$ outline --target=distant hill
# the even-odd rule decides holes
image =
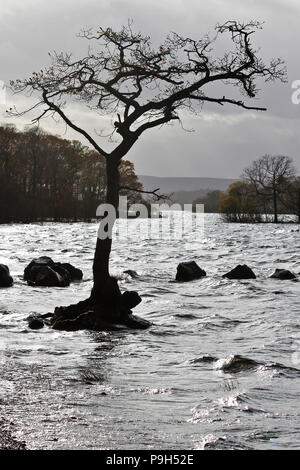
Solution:
[[[139,181],[143,184],[144,190],[150,191],[155,189],[160,188],[160,193],[165,194],[173,193],[172,197],[172,201],[184,204],[192,203],[194,200],[204,196],[209,190],[216,190],[225,191],[231,183],[233,183],[237,179],[217,178],[195,177],[161,177],[142,175],[138,175]]]
[[[195,177],[160,177],[144,175],[139,175],[138,177],[140,181],[143,185],[145,190],[151,190],[159,188],[162,193],[166,193],[182,191],[214,190],[215,189],[224,191],[233,182],[237,179],[217,178]]]

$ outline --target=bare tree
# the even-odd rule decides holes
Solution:
[[[291,179],[284,192],[280,197],[280,201],[286,209],[287,209],[289,213],[296,215],[299,223],[300,223],[300,177],[295,177],[297,178]]]
[[[273,205],[274,223],[278,223],[278,203],[282,194],[286,191],[288,185],[295,176],[295,169],[292,162],[292,159],[286,156],[278,156],[266,155],[252,163],[250,167],[244,170],[243,176],[245,180],[253,185],[258,195],[262,196],[263,200],[267,202],[271,200]]]
[[[16,93],[33,92],[39,94],[40,98],[34,105],[22,112],[11,109],[10,114],[19,115],[42,108],[33,121],[35,124],[48,115],[57,115],[71,128],[83,136],[96,151],[106,159],[107,177],[107,202],[118,209],[119,182],[118,167],[122,158],[126,155],[137,141],[147,130],[180,120],[180,112],[199,112],[204,104],[231,105],[248,110],[265,110],[265,108],[249,104],[246,100],[255,98],[258,92],[257,78],[269,82],[277,79],[286,81],[285,67],[281,59],[275,58],[267,64],[258,56],[251,40],[253,34],[263,26],[257,22],[241,23],[237,21],[229,21],[222,25],[217,25],[214,38],[207,36],[197,40],[174,33],[170,34],[160,46],[156,47],[152,45],[148,36],[133,32],[130,23],[119,31],[100,27],[97,31],[84,30],[79,35],[89,42],[89,49],[85,57],[78,59],[67,53],[55,53],[52,58],[52,64],[49,68],[33,74],[30,78],[11,82],[11,86]],[[99,144],[100,139],[94,137],[72,119],[64,108],[68,98],[76,98],[101,115],[113,116],[111,134],[120,138],[111,151]],[[97,239],[93,268],[94,284],[91,296],[88,300],[90,305],[101,302],[104,294],[115,298],[119,293],[109,274],[109,259],[112,240],[108,237],[104,240]],[[232,48],[220,57],[214,57],[213,47],[223,34],[228,34],[232,42]],[[219,95],[220,85],[224,88],[229,85],[231,96]],[[234,85],[239,87],[244,99],[236,97]]]

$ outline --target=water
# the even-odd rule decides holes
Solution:
[[[296,225],[245,225],[222,223],[218,215],[205,215],[205,237],[198,240],[190,234],[177,241],[123,239],[115,241],[112,257],[112,272],[119,277],[122,289],[137,290],[144,299],[134,312],[153,322],[153,326],[145,331],[100,333],[55,331],[48,328],[33,331],[28,329],[26,319],[29,314],[52,312],[55,306],[74,303],[87,297],[92,283],[91,269],[97,224],[62,224],[58,223],[0,226],[1,237],[0,262],[8,265],[15,280],[14,287],[0,290],[0,415],[13,424],[11,428],[17,438],[25,441],[28,449],[300,449],[299,401],[300,361],[299,282],[268,279],[275,268],[287,268],[299,274],[299,232]],[[21,278],[24,268],[34,256],[48,255],[56,261],[70,262],[84,271],[84,280],[67,288],[34,288],[27,286]],[[174,283],[177,263],[194,259],[207,273],[207,277],[190,283]],[[238,281],[223,279],[222,275],[238,264],[248,264],[257,274],[257,280]],[[136,270],[141,276],[135,280],[121,273],[127,269]]]

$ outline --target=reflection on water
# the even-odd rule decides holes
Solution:
[[[90,291],[92,275],[91,269],[97,224],[20,224],[0,226],[1,235],[0,262],[8,265],[15,281],[14,287],[0,290],[0,415],[15,423],[13,433],[33,449],[244,449],[299,448],[300,433],[298,404],[300,364],[292,363],[294,348],[300,341],[298,296],[299,282],[277,280],[267,278],[277,268],[287,268],[299,274],[299,233],[293,225],[241,225],[223,224],[216,215],[206,215],[204,236],[197,238],[193,234],[177,240],[137,239],[134,220],[130,221],[131,232],[129,240],[120,238],[113,243],[112,272],[119,278],[122,289],[137,290],[144,300],[134,311],[154,323],[153,327],[146,331],[100,333],[55,331],[46,328],[34,331],[28,329],[26,319],[32,312],[46,313],[58,305],[66,305],[84,299]],[[46,254],[56,261],[70,262],[84,271],[84,282],[72,284],[69,288],[31,288],[21,279],[24,268],[32,258]],[[194,260],[207,272],[207,277],[190,283],[174,283],[178,262]],[[222,275],[238,264],[248,264],[258,276],[256,280],[239,281],[223,279]],[[140,277],[134,279],[122,272],[129,269],[136,270]]]

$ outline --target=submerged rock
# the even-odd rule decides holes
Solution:
[[[183,262],[178,265],[177,268],[176,280],[178,281],[185,282],[194,280],[206,276],[206,272],[199,267],[195,261],[190,261],[192,262]]]
[[[28,266],[24,269],[24,279],[32,286],[62,287],[69,287],[70,282],[82,279],[83,275],[82,271],[67,263],[54,262],[50,257],[44,256],[39,258],[32,260]]]
[[[38,317],[34,318],[29,319],[28,323],[28,327],[31,329],[40,329],[44,327],[44,323],[42,319]]]
[[[131,269],[123,271],[125,273],[123,274],[127,274],[131,277],[134,278],[138,278],[139,276],[137,272],[133,270],[129,270]]]
[[[297,276],[290,271],[285,269],[276,269],[274,273],[269,277],[278,279],[283,280],[295,279],[296,277]]]
[[[10,275],[9,269],[6,265],[2,264],[0,264],[0,287],[9,287],[13,285],[13,279]]]
[[[238,265],[233,269],[229,272],[223,275],[223,277],[225,277],[229,279],[256,279],[256,276],[252,270],[246,265]]]

